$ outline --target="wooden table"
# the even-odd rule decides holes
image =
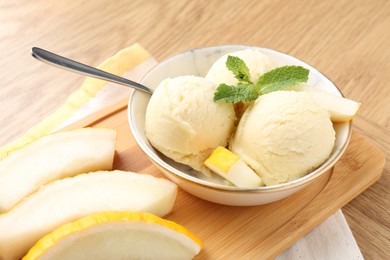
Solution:
[[[31,47],[38,46],[92,65],[97,65],[117,51],[136,42],[143,46],[159,60],[182,51],[203,46],[233,44],[255,45],[275,49],[295,56],[316,67],[334,81],[347,97],[363,102],[354,124],[354,130],[367,137],[380,146],[389,158],[390,151],[390,2],[386,0],[308,1],[297,0],[275,1],[206,1],[139,1],[110,1],[96,0],[92,1],[0,0],[0,76],[1,80],[0,101],[0,145],[4,145],[17,137],[51,113],[65,101],[68,96],[80,86],[83,77],[50,67],[34,60],[29,53]],[[368,259],[383,259],[390,255],[390,164],[387,160],[383,176],[378,182],[343,208],[344,213],[364,256]]]

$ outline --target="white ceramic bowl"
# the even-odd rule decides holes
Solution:
[[[213,180],[200,179],[201,175],[189,167],[175,162],[157,151],[146,138],[144,126],[146,109],[150,96],[135,90],[129,101],[128,112],[128,118],[131,131],[138,145],[150,159],[169,179],[178,184],[181,188],[197,197],[220,204],[242,206],[266,204],[283,199],[293,194],[323,175],[331,175],[334,165],[344,152],[350,140],[352,124],[351,122],[338,124],[334,124],[336,139],[334,150],[328,160],[320,167],[303,177],[287,183],[271,186],[246,189],[225,185],[217,178]],[[154,90],[164,78],[186,75],[193,75],[204,76],[215,61],[223,55],[231,52],[248,48],[257,49],[270,56],[279,66],[288,65],[300,65],[310,70],[308,84],[342,97],[340,90],[326,77],[316,69],[304,62],[289,55],[272,50],[258,47],[230,45],[231,46],[222,46],[208,47],[191,50],[174,56],[160,63],[145,75],[140,83]]]

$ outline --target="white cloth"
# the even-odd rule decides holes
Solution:
[[[335,214],[330,217],[313,230],[299,240],[288,249],[276,258],[276,260],[310,259],[323,260],[356,260],[364,259],[350,229],[341,210],[338,210]]]

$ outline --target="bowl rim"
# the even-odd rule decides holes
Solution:
[[[321,165],[304,176],[288,182],[270,186],[262,186],[254,188],[240,188],[236,186],[231,186],[215,183],[198,178],[181,171],[172,166],[163,160],[145,144],[139,135],[137,128],[132,120],[134,113],[131,108],[134,99],[137,91],[133,91],[130,96],[128,103],[127,114],[129,124],[131,132],[137,144],[148,158],[155,164],[163,169],[162,171],[165,175],[167,174],[164,170],[174,175],[178,178],[184,181],[189,181],[203,188],[228,192],[239,193],[268,193],[285,190],[289,190],[296,187],[305,185],[315,180],[319,176],[325,173],[336,164],[347,148],[351,138],[352,132],[352,119],[348,123],[348,132],[345,141],[337,152],[332,160],[327,160]],[[345,97],[338,86],[328,77],[305,61],[285,53],[276,50],[257,46],[243,45],[216,45],[214,46],[209,46],[187,50],[171,56],[157,64],[144,74],[141,81],[152,71],[156,68],[179,56],[200,50],[209,49],[232,48],[243,49],[248,48],[268,51],[286,56],[290,59],[296,60],[309,66],[311,71],[312,69],[328,80],[337,90],[342,97]]]

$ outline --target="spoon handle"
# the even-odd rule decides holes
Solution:
[[[149,94],[154,93],[151,89],[136,82],[115,75],[92,67],[78,62],[61,56],[50,52],[40,48],[33,47],[31,51],[32,56],[37,59],[48,64],[61,68],[84,75],[89,76],[108,81],[129,87],[142,91]]]

